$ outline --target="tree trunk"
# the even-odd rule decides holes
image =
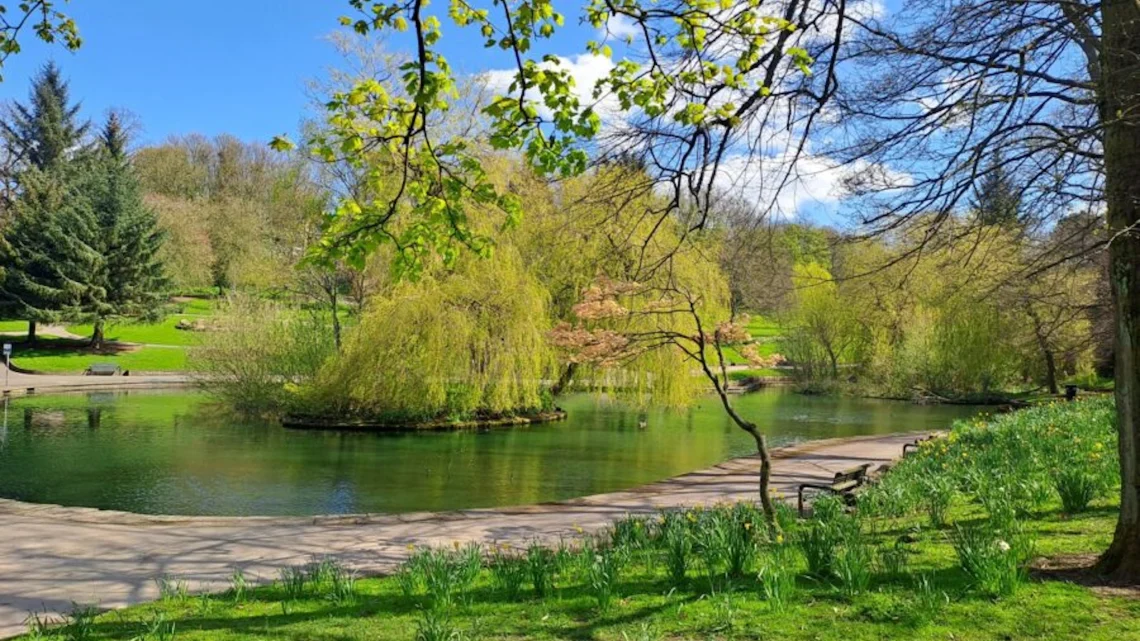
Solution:
[[[105,341],[105,321],[102,319],[98,319],[94,324],[91,342],[91,347],[95,349],[102,349]]]
[[[742,429],[752,436],[757,446],[757,452],[761,460],[759,475],[759,486],[760,500],[764,514],[770,529],[774,532],[779,532],[780,528],[775,516],[775,511],[770,492],[771,464],[771,459],[764,434],[760,432],[756,425],[743,419],[733,408],[725,391],[716,378],[706,368],[706,372],[714,382],[714,386],[724,408],[732,420]]]
[[[338,311],[338,302],[335,280],[330,292],[332,322],[335,348],[339,353],[341,346],[341,328]]]
[[[551,388],[551,395],[555,397],[559,396],[572,381],[577,368],[577,363],[569,363],[562,372],[557,380]]]
[[[1029,315],[1034,325],[1034,335],[1043,356],[1046,368],[1046,383],[1050,393],[1056,395],[1059,391],[1057,381],[1057,372],[1055,356],[1049,344],[1043,324],[1029,302],[1025,303]]]
[[[1112,543],[1099,562],[1099,569],[1116,580],[1140,581],[1140,443],[1140,228],[1140,136],[1140,5],[1134,0],[1106,0],[1102,3],[1103,33],[1101,56],[1100,118],[1104,124],[1105,189],[1108,225],[1111,240],[1109,248],[1110,274],[1116,331],[1115,342],[1115,387],[1121,479],[1120,512]]]
[[[1054,354],[1049,348],[1043,348],[1043,352],[1046,366],[1046,383],[1051,394],[1057,394],[1059,391],[1057,380],[1057,371]]]
[[[33,345],[36,343],[36,339],[37,321],[29,321],[28,325],[27,342],[29,345]]]
[[[838,365],[838,360],[837,355],[830,349],[832,348],[827,348],[827,352],[830,364],[832,377],[833,379],[838,380],[839,376]]]
[[[775,510],[772,502],[770,486],[771,472],[771,459],[765,436],[753,426],[749,431],[752,435],[756,443],[758,453],[761,459],[759,486],[760,498],[763,509],[771,527],[778,531],[778,524],[775,519]]]

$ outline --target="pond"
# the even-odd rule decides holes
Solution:
[[[237,420],[218,410],[205,395],[189,390],[16,397],[7,402],[0,438],[0,498],[158,514],[207,515],[297,515],[424,511],[527,504],[624,489],[698,469],[754,451],[750,437],[731,424],[713,398],[685,411],[653,410],[644,415],[618,403],[593,396],[574,396],[562,400],[570,418],[562,422],[485,431],[387,435],[287,430],[273,423]],[[961,406],[921,406],[898,402],[798,395],[777,388],[735,398],[739,410],[767,430],[774,445],[803,440],[941,428],[978,410]]]

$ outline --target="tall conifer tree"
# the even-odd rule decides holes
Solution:
[[[78,118],[79,105],[71,103],[67,84],[56,66],[49,62],[34,79],[28,104],[15,104],[7,121],[0,122],[0,137],[18,160],[16,176],[17,194],[3,233],[0,261],[4,271],[0,289],[0,307],[6,314],[29,320],[28,341],[36,341],[36,322],[52,322],[71,316],[102,296],[91,280],[101,261],[93,244],[95,230],[91,209],[79,187],[82,176],[74,164],[90,125]]]
[[[68,174],[68,168],[62,167],[46,171],[30,168],[21,173],[21,193],[14,203],[0,242],[0,264],[4,270],[0,282],[0,307],[6,315],[29,320],[29,342],[34,342],[36,322],[56,322],[62,319],[73,318],[103,296],[91,282],[92,277],[101,267],[103,259],[93,245],[97,232],[89,203],[77,189],[78,181]]]
[[[165,234],[159,229],[156,213],[144,205],[137,177],[127,155],[128,140],[120,118],[112,112],[101,129],[97,146],[90,158],[86,191],[90,200],[98,232],[95,244],[104,261],[94,280],[105,296],[100,300],[92,301],[88,314],[94,319],[95,329],[91,342],[96,346],[102,346],[105,320],[111,316],[147,317],[154,314],[162,303],[160,293],[166,284],[163,266],[158,256]]]
[[[20,161],[19,165],[23,167],[29,166],[45,170],[68,160],[75,148],[81,144],[91,124],[78,118],[80,105],[71,103],[68,83],[62,78],[60,70],[53,62],[48,62],[33,80],[32,90],[27,104],[15,103],[7,120],[0,123],[0,132],[9,148]]]

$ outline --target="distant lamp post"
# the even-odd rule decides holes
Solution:
[[[5,373],[5,388],[7,388],[9,384],[10,360],[12,349],[12,343],[3,343],[3,352],[6,364]]]

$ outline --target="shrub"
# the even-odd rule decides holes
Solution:
[[[199,375],[201,385],[236,410],[250,414],[277,413],[294,409],[299,399],[291,390],[298,384],[312,379],[325,362],[335,351],[331,330],[323,319],[316,314],[283,307],[250,297],[232,296],[219,317],[217,330],[205,333],[201,346],[191,352],[189,366]]]

